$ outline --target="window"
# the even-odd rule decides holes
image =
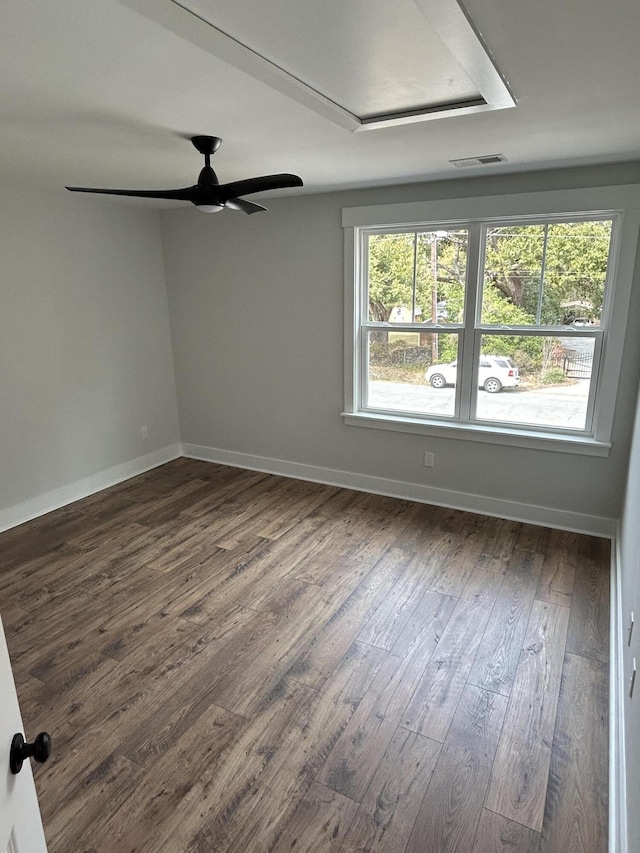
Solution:
[[[623,329],[615,328],[613,289],[622,272],[616,264],[623,218],[621,209],[520,215],[430,219],[421,224],[355,224],[386,212],[384,208],[346,210],[347,240],[347,380],[345,417],[348,423],[448,435],[455,429],[461,437],[537,446],[552,442],[579,448],[579,452],[605,453],[610,437],[612,403],[611,376],[617,382]],[[624,303],[630,285],[617,283],[617,302]],[[470,207],[499,205],[502,200],[469,200]],[[437,206],[427,203],[425,213]]]

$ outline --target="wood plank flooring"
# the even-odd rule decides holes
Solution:
[[[609,542],[603,540],[191,460],[182,459],[0,535],[0,606],[28,736],[46,728],[53,736],[53,756],[34,770],[50,853],[339,853],[606,853],[607,831]]]

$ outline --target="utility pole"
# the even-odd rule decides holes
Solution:
[[[431,312],[432,323],[436,324],[437,320],[437,263],[438,233],[432,232],[431,249],[432,286]],[[432,335],[432,364],[438,363],[438,335],[434,332]]]

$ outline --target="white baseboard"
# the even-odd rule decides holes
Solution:
[[[207,461],[362,491],[483,514],[512,520],[609,538],[613,538],[616,531],[616,521],[609,518],[587,515],[448,490],[417,484],[299,463],[191,444],[182,444],[183,456]]]
[[[620,527],[619,525],[612,545],[611,564],[610,674],[609,711],[609,853],[628,853],[626,784],[625,715],[626,681],[624,677],[623,664],[624,635],[623,628],[621,577]]]
[[[108,469],[81,479],[0,511],[0,531],[8,529],[45,514],[159,466],[182,455],[181,445],[176,443]]]
[[[593,535],[614,538],[616,533],[616,520],[608,518],[575,513],[406,482],[300,463],[197,445],[176,443],[43,494],[0,511],[0,531],[11,528],[145,472],[183,455],[192,458],[299,479],[446,507],[528,523]]]

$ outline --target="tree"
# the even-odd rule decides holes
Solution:
[[[448,319],[458,321],[461,316],[464,298],[464,282],[466,270],[466,251],[467,231],[446,232],[428,232],[370,235],[369,243],[369,320],[387,323],[394,308],[400,306],[412,310],[417,309],[414,317],[431,318],[434,292],[436,303],[451,300],[451,310],[447,309]],[[434,280],[438,284],[434,290]]]
[[[555,325],[570,321],[572,304],[580,307],[580,315],[599,320],[601,314],[611,232],[611,221],[566,222],[520,226],[507,226],[491,229],[488,234],[485,268],[485,299],[492,290],[497,290],[513,305],[523,308],[531,317],[529,322]]]
[[[482,296],[482,324],[501,326],[561,325],[578,316],[599,320],[602,309],[611,233],[611,220],[592,220],[492,227],[488,230],[484,258],[484,284]],[[369,235],[369,317],[371,321],[388,322],[394,308],[401,306],[408,310],[412,322],[436,320],[441,324],[463,322],[468,232],[464,229],[443,231],[419,231]],[[509,355],[525,370],[541,369],[546,356],[558,347],[555,337],[511,335],[486,335],[482,350],[488,354]],[[426,360],[451,361],[457,357],[457,335],[425,326],[419,337],[419,345],[432,350]],[[388,333],[372,334],[372,341],[387,342]]]
[[[411,307],[412,302],[414,271],[414,233],[409,233],[371,235],[369,239],[369,319],[378,322],[388,322],[393,308],[400,306]]]
[[[487,354],[508,356],[525,366],[539,366],[543,351],[542,339],[538,337],[506,335],[490,335],[483,340],[482,351]],[[483,306],[483,320],[489,325],[528,325],[529,315],[521,308],[512,304],[494,291],[489,291]],[[458,357],[456,340],[446,335],[440,353],[441,362],[449,362],[454,360]]]

